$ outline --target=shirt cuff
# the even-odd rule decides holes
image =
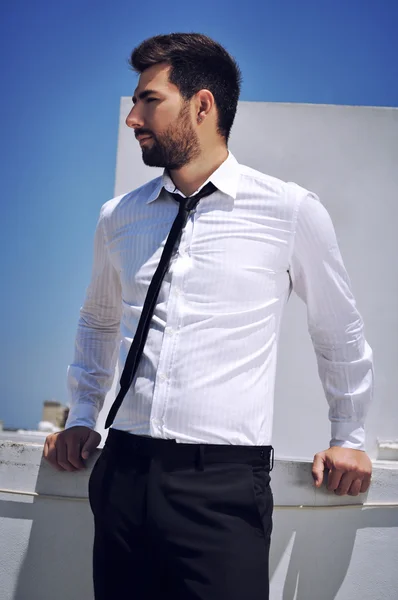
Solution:
[[[78,402],[71,407],[65,426],[65,430],[66,429],[76,426],[83,426],[88,427],[91,429],[95,429],[95,427],[99,412],[97,406],[89,402]]]
[[[331,427],[331,436],[330,447],[335,446],[365,451],[365,431],[363,423],[353,422],[332,422]]]

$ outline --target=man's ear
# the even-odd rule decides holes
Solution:
[[[204,89],[199,91],[196,95],[195,100],[196,100],[195,104],[196,118],[197,122],[200,123],[204,121],[212,110],[215,105],[214,95],[207,89]]]

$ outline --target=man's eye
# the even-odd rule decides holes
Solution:
[[[148,103],[152,102],[156,100],[156,98],[147,98],[146,102],[147,100],[147,104]]]

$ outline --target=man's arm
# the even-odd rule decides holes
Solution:
[[[65,428],[81,425],[94,428],[99,412],[103,405],[106,394],[111,387],[114,375],[117,357],[117,343],[120,339],[120,323],[122,306],[121,287],[119,275],[110,260],[103,220],[101,211],[94,238],[94,256],[91,280],[80,314],[76,336],[74,362],[69,366],[67,380],[71,401],[71,407]]]
[[[315,195],[308,193],[303,197],[298,211],[294,244],[291,259],[290,274],[294,290],[307,305],[308,327],[316,355],[319,373],[329,406],[329,416],[331,423],[331,438],[329,450],[317,454],[314,460],[313,475],[317,486],[321,486],[324,468],[329,469],[328,488],[340,494],[349,493],[355,495],[366,490],[370,482],[371,464],[365,452],[365,439],[364,422],[373,395],[373,373],[372,352],[364,337],[363,324],[350,288],[350,282],[339,250],[333,225],[328,213]]]
[[[69,366],[67,380],[71,401],[71,407],[64,431],[47,437],[43,455],[54,467],[71,471],[84,467],[82,458],[87,458],[89,454],[98,444],[101,438],[99,434],[93,431],[99,412],[103,405],[106,393],[111,387],[114,375],[117,357],[117,343],[120,338],[120,323],[122,306],[121,287],[119,275],[110,260],[103,220],[103,211],[101,211],[94,238],[94,256],[91,280],[80,314],[76,336],[74,362]]]

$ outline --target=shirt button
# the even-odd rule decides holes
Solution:
[[[167,380],[167,376],[166,374],[162,372],[163,373],[159,373],[158,377],[160,381],[165,381]]]
[[[178,296],[182,295],[181,294],[181,289],[178,287],[176,287],[175,290],[175,294]]]
[[[175,330],[174,329],[170,327],[166,327],[165,332],[166,334],[170,336],[174,334],[175,332]]]

